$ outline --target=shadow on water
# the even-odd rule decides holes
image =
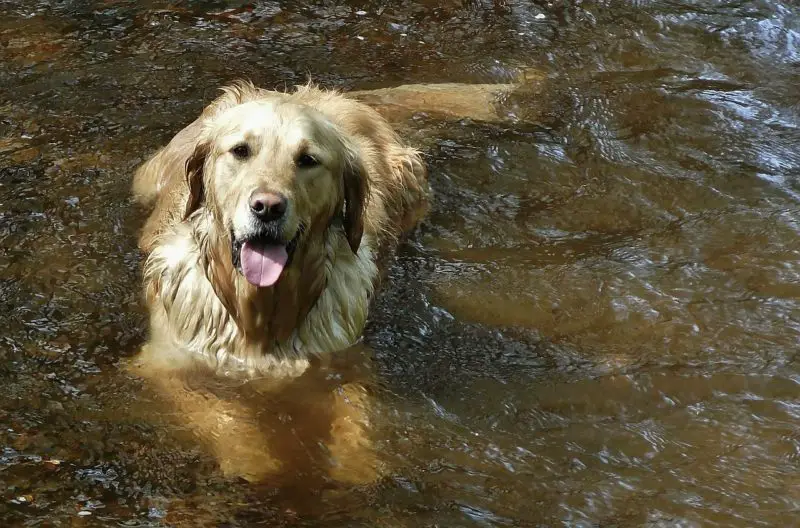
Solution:
[[[530,525],[787,526],[800,510],[800,397],[800,222],[799,15],[783,2],[394,2],[172,2],[4,1],[0,21],[0,287],[0,426],[0,517],[5,525],[125,525],[525,526]],[[419,116],[414,125],[425,134],[435,198],[433,212],[390,269],[391,281],[376,303],[366,335],[380,378],[374,428],[383,461],[393,470],[374,487],[253,485],[223,478],[211,457],[173,423],[147,391],[119,367],[142,343],[146,326],[140,299],[135,232],[141,221],[128,199],[129,177],[138,163],[195,116],[219,85],[242,75],[273,88],[314,79],[344,89],[367,89],[412,82],[504,82],[520,67],[535,67],[547,75],[542,91],[510,102],[513,113],[536,124],[447,122]]]

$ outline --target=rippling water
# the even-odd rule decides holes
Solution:
[[[14,1],[0,3],[0,297],[0,384],[0,516],[6,525],[71,524],[142,526],[176,525],[475,526],[788,526],[797,523],[800,506],[800,13],[791,2],[754,1],[504,2],[378,2]],[[267,87],[314,80],[344,89],[376,88],[411,82],[505,82],[520,68],[536,68],[546,75],[540,90],[507,100],[508,123],[444,122],[422,116],[415,126],[425,133],[436,203],[427,223],[401,251],[365,334],[380,375],[375,425],[381,456],[392,470],[380,483],[366,488],[250,485],[222,478],[212,458],[174,425],[138,381],[123,374],[119,365],[142,345],[146,325],[139,295],[135,232],[141,221],[128,199],[129,177],[137,164],[197,114],[221,84],[244,75]]]

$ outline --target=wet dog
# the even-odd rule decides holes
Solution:
[[[137,372],[150,379],[202,440],[209,444],[226,473],[257,480],[289,469],[281,456],[275,427],[263,425],[283,411],[275,398],[267,398],[275,407],[267,410],[252,398],[224,397],[210,389],[187,390],[187,380],[199,372],[222,378],[259,382],[268,394],[287,394],[301,385],[306,402],[312,393],[314,433],[295,440],[306,445],[325,444],[336,478],[362,481],[371,477],[374,465],[366,433],[367,393],[358,379],[319,389],[308,389],[314,365],[357,342],[365,324],[370,300],[380,279],[380,265],[393,252],[400,238],[418,223],[428,207],[426,171],[418,152],[404,145],[385,119],[370,107],[344,95],[308,85],[287,93],[264,90],[243,82],[230,85],[196,119],[139,168],[134,177],[133,192],[137,202],[151,210],[138,242],[146,257],[143,274],[146,303],[150,317],[150,340],[136,359]],[[295,423],[302,422],[303,406],[293,405]],[[297,435],[300,428],[287,427],[284,434]],[[339,471],[348,462],[355,469]]]

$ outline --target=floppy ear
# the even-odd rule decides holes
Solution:
[[[357,151],[348,148],[344,168],[343,177],[345,204],[344,219],[343,223],[348,242],[353,253],[357,253],[360,245],[364,227],[364,213],[369,190],[369,186],[366,170]]]
[[[203,171],[204,164],[209,151],[209,143],[202,142],[197,144],[185,165],[186,171],[186,179],[189,190],[189,194],[184,212],[183,219],[187,219],[193,212],[199,208],[204,200]]]

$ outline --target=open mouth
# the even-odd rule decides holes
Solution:
[[[251,284],[258,287],[269,287],[274,285],[279,279],[283,271],[290,263],[291,257],[302,230],[298,230],[297,236],[288,241],[270,230],[270,232],[259,233],[253,236],[238,240],[231,234],[232,242],[232,260],[235,267],[245,278]]]

